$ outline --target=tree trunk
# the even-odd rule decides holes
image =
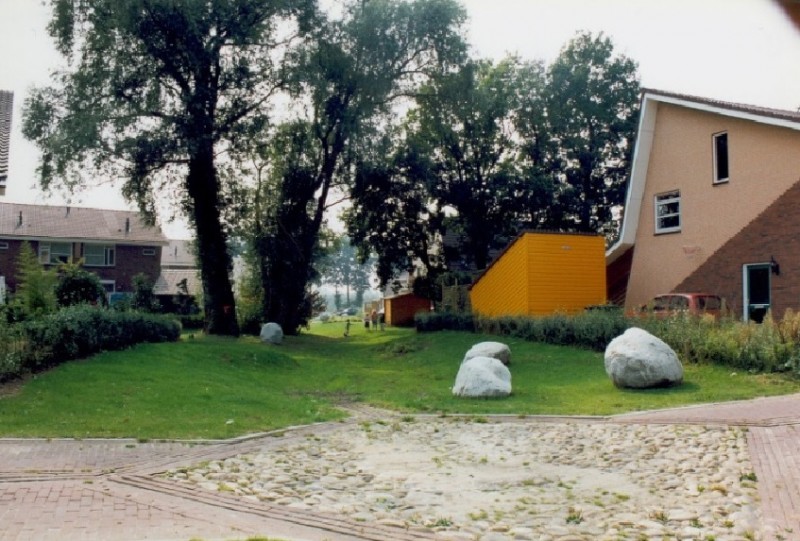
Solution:
[[[213,146],[210,140],[200,143],[190,159],[187,183],[188,192],[192,207],[191,212],[196,232],[197,241],[197,255],[201,273],[205,318],[204,329],[206,333],[213,334],[239,336],[239,328],[236,317],[235,304],[230,277],[231,261],[227,250],[225,233],[222,226],[218,202],[219,194],[219,185],[214,166]]]

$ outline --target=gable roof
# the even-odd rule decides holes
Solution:
[[[800,131],[800,113],[791,111],[754,106],[674,93],[651,89],[643,89],[641,101],[640,116],[630,178],[627,190],[622,226],[619,239],[606,253],[606,264],[612,263],[634,245],[638,224],[648,166],[654,138],[656,115],[659,103],[666,103],[696,110],[760,123]]]
[[[74,207],[20,204],[0,202],[0,237],[22,240],[58,240],[75,242],[88,241],[99,241],[129,244],[166,245],[168,241],[158,227],[147,226],[137,212]]]

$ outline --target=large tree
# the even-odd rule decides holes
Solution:
[[[43,152],[39,171],[42,188],[62,186],[75,190],[87,179],[81,171],[88,168],[107,178],[124,178],[123,195],[138,202],[140,209],[154,219],[157,202],[169,196],[186,212],[196,230],[198,258],[201,269],[207,333],[239,334],[229,273],[231,264],[226,248],[227,232],[220,218],[225,206],[224,185],[217,165],[219,154],[235,155],[249,136],[266,126],[270,98],[281,85],[282,54],[291,35],[308,29],[314,10],[315,0],[51,0],[53,16],[48,29],[60,52],[69,60],[68,69],[56,74],[54,86],[36,89],[26,101],[23,123],[24,135],[36,142]]]
[[[302,147],[290,146],[282,159],[281,205],[276,216],[277,228],[263,221],[265,237],[256,240],[262,265],[265,288],[265,317],[282,325],[285,332],[292,333],[302,324],[300,309],[307,294],[307,285],[314,275],[313,262],[320,229],[333,192],[347,193],[360,149],[380,122],[392,122],[391,107],[403,98],[411,98],[421,83],[462,60],[466,47],[459,32],[465,13],[454,0],[372,0],[349,2],[339,18],[332,18],[319,27],[298,56],[300,67],[295,73],[294,95],[308,106],[303,119],[290,125],[294,137],[303,139]],[[284,262],[291,259],[291,271],[286,271]]]
[[[611,237],[616,229],[611,210],[624,203],[625,184],[629,171],[639,107],[639,85],[636,62],[615,52],[611,40],[602,34],[581,33],[567,44],[547,71],[547,82],[542,94],[542,107],[529,109],[518,124],[522,138],[539,144],[528,146],[530,161],[544,160],[556,188],[556,201],[548,210],[543,221],[550,227],[566,230],[601,233]],[[538,141],[537,134],[546,134],[547,140]]]

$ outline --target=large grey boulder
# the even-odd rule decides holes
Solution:
[[[464,397],[508,397],[511,393],[511,374],[508,368],[499,360],[491,357],[474,357],[463,362],[460,367],[452,391],[455,396]]]
[[[683,378],[683,370],[682,365],[674,351],[663,341],[640,328],[630,328],[610,342],[605,351],[604,361],[605,369],[615,386],[629,388],[642,388],[661,387],[680,384]]]
[[[486,341],[475,344],[471,347],[465,355],[463,362],[475,357],[488,357],[497,359],[507,366],[510,364],[510,358],[511,354],[509,346],[503,343],[491,341]]]
[[[260,337],[263,342],[277,345],[282,343],[284,334],[280,325],[274,322],[270,322],[263,325],[260,332]]]

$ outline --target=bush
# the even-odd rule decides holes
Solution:
[[[62,307],[80,304],[104,304],[106,294],[99,277],[95,274],[82,269],[79,265],[71,264],[65,264],[59,269],[55,293],[58,305]]]
[[[432,332],[446,330],[450,330],[474,332],[475,328],[475,323],[471,314],[467,313],[435,312],[418,312],[414,318],[415,329],[419,332]]]
[[[39,371],[73,359],[83,358],[107,350],[118,350],[143,342],[153,342],[174,341],[180,337],[181,326],[175,319],[164,316],[134,312],[122,312],[97,308],[85,305],[70,307],[38,319],[26,321],[18,326],[20,335],[24,344],[21,353],[20,371]]]
[[[788,310],[781,321],[775,321],[769,313],[761,324],[725,319],[717,321],[710,317],[678,316],[662,320],[652,319],[637,320],[634,324],[647,330],[660,338],[673,348],[681,359],[687,362],[710,362],[752,372],[771,372],[792,371],[800,374],[800,316]]]

